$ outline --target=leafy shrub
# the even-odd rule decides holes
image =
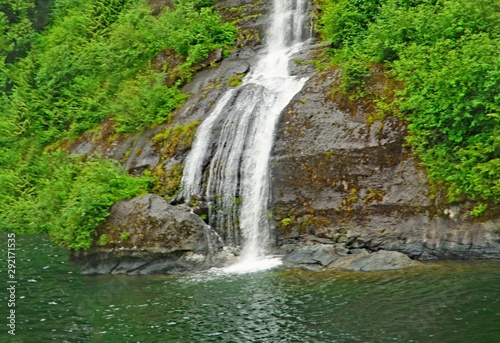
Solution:
[[[115,115],[115,120],[118,132],[130,132],[152,124],[161,124],[165,119],[165,114],[169,113],[183,103],[187,96],[176,87],[166,88],[163,83],[163,75],[158,73],[151,72],[147,75],[140,75],[136,78],[122,83],[120,89],[116,94],[116,98],[110,109]]]
[[[193,67],[208,57],[209,52],[233,44],[236,36],[232,25],[222,23],[219,16],[206,1],[190,0],[178,1],[173,9],[168,7],[158,16],[153,16],[146,0],[132,0],[94,1],[74,0],[69,2],[55,2],[53,14],[53,23],[37,37],[27,33],[23,35],[34,48],[29,51],[27,57],[8,67],[0,68],[0,79],[7,96],[5,107],[11,107],[15,101],[22,102],[29,116],[31,129],[39,134],[44,145],[58,140],[64,137],[75,138],[83,132],[94,127],[107,117],[117,117],[117,131],[131,131],[164,121],[169,113],[183,102],[186,96],[182,95],[179,90],[180,82],[167,88],[163,72],[153,72],[149,61],[160,52],[167,49],[177,52],[184,61],[177,72],[185,81],[193,73]],[[12,49],[13,43],[0,39],[0,52],[9,53]],[[9,21],[0,11],[0,23]],[[4,36],[14,29],[14,24],[6,26],[9,30]]]
[[[327,0],[320,3],[319,8],[323,11],[319,21],[322,26],[322,33],[331,43],[333,48],[339,48],[351,45],[367,34],[368,24],[373,21],[379,10],[379,6],[381,0],[368,1],[360,0],[350,1],[352,0]]]
[[[366,64],[359,60],[355,60],[349,62],[344,65],[342,77],[342,87],[344,91],[348,92],[352,92],[363,88],[370,75],[370,70]]]
[[[108,217],[110,206],[120,199],[128,199],[146,192],[150,183],[147,178],[135,178],[127,174],[111,160],[93,160],[78,166],[78,173],[73,180],[68,192],[68,196],[64,199],[59,218],[49,230],[50,238],[57,243],[65,244],[72,249],[86,249],[90,247],[97,226]]]
[[[342,64],[344,72],[343,80],[344,88],[349,91],[362,88],[367,75],[362,66],[384,62],[391,76],[402,83],[405,88],[397,93],[395,103],[408,121],[409,134],[408,141],[428,169],[430,178],[448,184],[448,196],[450,201],[469,199],[500,203],[500,146],[499,142],[500,124],[500,54],[500,8],[495,0],[481,0],[474,2],[466,0],[382,0],[375,2],[361,1],[327,0],[319,6],[323,12],[320,20],[322,36],[332,42],[334,62]]]
[[[0,205],[2,212],[0,219],[2,230],[8,230],[20,233],[29,233],[47,231],[54,242],[67,246],[72,249],[85,249],[90,247],[96,227],[109,216],[109,207],[118,200],[129,198],[145,193],[151,185],[151,179],[145,177],[139,178],[130,176],[114,161],[100,159],[80,160],[62,153],[48,154],[41,153],[36,147],[32,147],[32,152],[38,154],[27,159],[20,169],[0,172],[0,183],[7,184],[13,180],[23,183],[14,185],[15,189],[3,190],[8,197],[1,200]]]

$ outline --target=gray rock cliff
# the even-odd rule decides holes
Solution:
[[[398,118],[388,116],[383,120],[369,121],[371,110],[362,104],[353,102],[346,106],[345,99],[332,97],[331,90],[339,76],[338,70],[328,69],[315,75],[289,105],[283,114],[277,135],[272,161],[272,204],[277,228],[276,237],[279,245],[305,241],[311,236],[331,244],[340,244],[348,249],[387,250],[399,251],[411,257],[420,259],[469,258],[473,257],[500,258],[500,220],[499,216],[483,221],[478,221],[468,215],[467,204],[447,205],[432,197],[426,174],[405,145],[406,128]]]
[[[291,69],[295,75],[307,75],[311,78],[283,112],[276,134],[276,141],[271,162],[272,175],[270,204],[276,228],[275,236],[278,253],[288,254],[285,260],[289,265],[297,265],[315,270],[335,266],[339,268],[365,270],[367,265],[384,261],[404,266],[412,264],[399,255],[381,254],[357,261],[359,252],[396,251],[415,259],[474,258],[500,258],[500,214],[481,221],[469,216],[470,204],[447,204],[429,185],[425,171],[405,144],[406,129],[402,120],[390,116],[377,120],[372,117],[373,109],[367,104],[332,95],[332,90],[338,83],[340,71],[330,67],[318,73],[310,62],[319,46],[297,55]],[[73,253],[73,259],[84,266],[87,273],[122,273],[133,274],[187,271],[224,263],[228,258],[210,258],[211,250],[221,252],[220,242],[201,219],[184,206],[171,206],[162,196],[174,201],[179,185],[184,160],[190,148],[197,123],[205,119],[219,98],[255,65],[255,52],[260,46],[267,7],[264,1],[228,0],[217,3],[226,20],[235,21],[240,28],[236,50],[227,58],[221,61],[220,52],[213,52],[218,66],[201,69],[182,90],[191,95],[185,104],[174,112],[166,123],[131,135],[115,135],[111,131],[112,122],[104,123],[100,132],[89,133],[66,147],[71,153],[88,155],[96,154],[118,160],[130,173],[139,174],[149,170],[158,177],[157,194],[118,203],[113,207],[109,220],[100,228],[93,247],[89,251]],[[110,241],[98,241],[106,234]],[[313,244],[314,248],[302,249]]]

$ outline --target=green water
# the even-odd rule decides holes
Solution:
[[[2,264],[0,274],[2,307],[0,342],[269,342],[500,342],[500,261],[440,262],[405,271],[366,273],[342,272],[308,272],[285,270],[275,270],[247,275],[217,277],[212,275],[128,277],[118,276],[82,276],[76,268],[68,262],[66,251],[50,244],[45,237],[17,237],[16,274],[16,336],[7,335],[7,279],[6,262],[7,236],[1,235]]]

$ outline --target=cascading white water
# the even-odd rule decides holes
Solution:
[[[270,225],[267,210],[270,189],[269,178],[269,161],[274,139],[274,132],[281,112],[294,96],[304,85],[306,78],[298,78],[290,75],[288,67],[292,56],[303,49],[307,41],[305,26],[307,18],[307,8],[305,0],[274,0],[270,23],[266,38],[266,44],[255,67],[243,80],[243,84],[239,88],[228,91],[218,102],[211,113],[198,129],[192,149],[185,162],[182,183],[182,196],[187,202],[193,197],[204,197],[210,201],[210,225],[225,236],[226,244],[235,245],[240,242],[239,233],[243,234],[243,247],[240,262],[234,266],[230,267],[228,271],[241,272],[263,269],[281,263],[276,259],[266,259],[265,255],[270,243]],[[206,178],[204,181],[206,161],[211,157]],[[219,133],[213,132],[217,126]],[[216,145],[211,147],[215,139]]]

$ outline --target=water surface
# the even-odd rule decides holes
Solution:
[[[0,342],[271,342],[498,342],[500,335],[500,261],[439,262],[404,271],[360,273],[356,272],[310,272],[278,269],[252,274],[216,276],[204,273],[185,276],[82,276],[76,267],[68,262],[66,251],[49,243],[44,236],[17,236],[17,323],[15,339],[7,334],[7,319],[3,319]],[[2,290],[2,318],[7,318],[6,295],[6,235],[2,234],[2,260],[0,274],[5,281]]]

